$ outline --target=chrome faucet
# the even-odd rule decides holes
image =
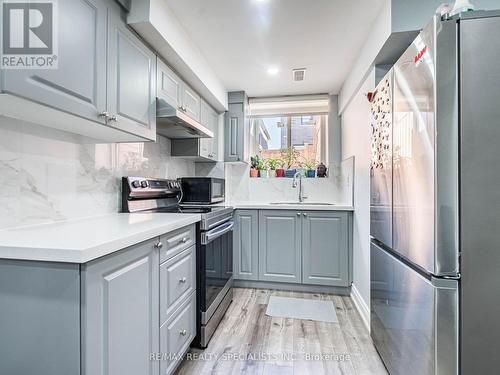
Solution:
[[[300,172],[296,172],[293,178],[292,186],[293,188],[297,188],[297,179],[299,180],[299,184],[298,182],[299,188],[298,199],[300,203],[305,202],[303,201],[309,197],[303,195],[303,192],[302,181],[303,176]]]

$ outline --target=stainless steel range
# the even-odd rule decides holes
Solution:
[[[122,211],[130,213],[201,213],[201,220],[197,225],[197,249],[196,253],[197,273],[197,336],[192,344],[199,347],[205,348],[233,299],[232,253],[233,249],[233,207],[204,205],[200,206],[191,205],[181,205],[182,191],[180,182],[176,180],[156,179],[137,177],[122,177]]]

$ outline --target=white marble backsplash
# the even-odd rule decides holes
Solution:
[[[231,202],[266,203],[282,201],[298,201],[298,189],[292,187],[292,178],[249,178],[249,165],[238,163],[228,163],[225,168],[226,178],[226,201]],[[329,178],[303,178],[303,186],[304,194],[309,202],[323,202],[349,206],[353,205],[353,180],[354,160],[351,158],[345,160],[338,166],[329,166]]]
[[[102,144],[88,143],[78,136],[0,116],[0,228],[49,222],[59,220],[118,212],[121,207],[121,176],[136,175],[149,177],[172,178],[195,175],[195,162],[170,156],[170,140],[160,136],[157,142],[118,144]]]

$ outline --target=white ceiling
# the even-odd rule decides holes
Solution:
[[[219,78],[229,91],[245,90],[250,97],[323,93],[338,93],[366,38],[384,0],[165,0],[195,43],[200,49]],[[307,68],[306,78],[304,82],[292,82],[292,68]],[[268,75],[267,70],[271,67],[278,67],[279,73],[274,76]]]

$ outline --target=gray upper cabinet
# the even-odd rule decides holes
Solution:
[[[218,153],[218,139],[219,115],[211,106],[202,99],[201,102],[200,116],[201,124],[211,130],[214,134],[213,138],[200,138],[178,139],[172,139],[172,156],[190,158],[202,162],[210,162],[219,160]]]
[[[338,286],[349,286],[348,247],[348,214],[345,212],[332,212],[310,211],[302,213],[302,282],[305,284],[312,284]]]
[[[98,115],[106,110],[106,40],[107,8],[104,2],[100,0],[65,0],[58,2],[58,68],[51,70],[10,70],[4,72],[4,78],[3,91],[76,115],[83,118],[104,123],[105,119]]]
[[[157,95],[161,100],[165,100],[168,104],[175,108],[180,108],[182,100],[181,95],[183,82],[163,61],[158,58],[157,61]]]
[[[199,122],[201,121],[201,97],[185,83],[182,88],[183,108],[187,115]]]
[[[128,28],[126,24],[117,13],[110,13],[108,28],[108,54],[107,107],[109,115],[108,120],[109,124],[130,133],[139,135],[147,139],[156,140],[156,57]]]
[[[259,280],[259,265],[258,260],[259,256],[258,233],[258,210],[236,210],[234,214],[234,220],[235,224],[234,231],[233,256],[234,256],[233,262],[234,278],[242,280]]]
[[[82,366],[84,374],[101,375],[157,375],[159,371],[159,361],[149,361],[149,353],[159,353],[159,253],[155,246],[158,240],[154,239],[88,263],[82,266],[82,331],[85,335],[82,339]]]
[[[157,67],[158,71],[157,76],[157,95],[160,99],[164,100],[171,106],[181,110],[196,121],[203,123],[202,114],[202,98],[169,67],[161,60],[157,58]]]
[[[228,96],[229,101],[228,110],[225,115],[224,138],[224,158],[226,162],[244,162],[248,161],[249,147],[249,120],[247,114],[247,110],[248,98],[244,92],[231,92]]]
[[[214,138],[200,138],[200,156],[209,160],[217,160],[218,130],[218,114],[209,104],[202,100],[201,105],[201,123],[209,129],[214,133]]]
[[[259,211],[259,280],[266,281],[275,281],[293,283],[301,283],[301,265],[302,261],[301,256],[301,239],[302,235],[301,226],[301,214],[295,211],[275,210]]]

